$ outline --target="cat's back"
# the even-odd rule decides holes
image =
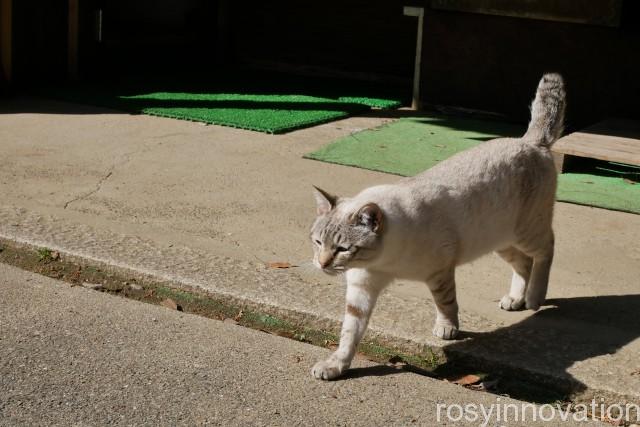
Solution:
[[[539,180],[542,185],[549,179],[548,185],[555,185],[555,169],[552,156],[548,149],[538,147],[528,143],[522,138],[500,138],[485,142],[455,155],[420,174],[406,181],[406,185],[425,189],[429,193],[431,187],[443,187],[454,193],[476,192],[480,188],[486,191],[494,190],[499,193],[504,193],[507,188],[533,184],[533,180]]]
[[[533,215],[541,210],[552,210],[555,198],[556,174],[552,156],[548,149],[535,146],[522,139],[495,139],[454,156],[416,177],[410,185],[416,189],[416,193],[422,194],[423,211],[428,213],[434,207],[443,213],[462,239],[460,262],[466,262],[496,248],[508,245],[515,237],[515,231],[524,218]],[[433,186],[443,189],[437,193],[433,192]]]
[[[552,156],[548,149],[538,147],[521,138],[502,138],[485,142],[464,152],[459,153],[416,176],[403,179],[394,184],[380,185],[366,188],[353,198],[345,208],[350,211],[365,203],[377,203],[386,213],[399,218],[412,218],[420,220],[426,212],[438,212],[449,218],[492,217],[510,216],[541,197],[549,199],[555,194],[556,174]]]

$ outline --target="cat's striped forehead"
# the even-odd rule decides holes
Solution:
[[[335,222],[328,222],[324,227],[320,229],[319,239],[324,242],[329,241],[333,241],[336,243],[340,243],[343,241],[347,240],[348,228],[343,224]]]
[[[329,235],[337,234],[345,227],[344,223],[333,216],[324,216],[318,218],[312,229],[312,233],[317,235],[318,237],[323,238]]]
[[[359,227],[354,224],[352,215],[336,212],[332,215],[322,216],[317,218],[311,231],[312,238],[317,239],[324,243],[330,243],[338,245],[344,244],[348,244],[352,245],[361,243],[363,239],[367,237],[370,232],[364,227]]]
[[[335,242],[348,240],[353,231],[350,223],[349,223],[347,218],[336,215],[330,215],[318,217],[312,229],[312,234],[316,236],[319,240],[324,241],[334,240]]]

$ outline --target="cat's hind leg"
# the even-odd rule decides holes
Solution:
[[[530,279],[525,294],[525,303],[527,309],[536,310],[544,303],[546,297],[550,272],[554,254],[554,236],[552,231],[548,229],[548,232],[542,235],[538,240],[536,246],[523,246],[521,249],[533,258],[533,264]]]
[[[316,379],[330,380],[340,376],[348,369],[355,354],[357,346],[365,332],[372,312],[380,292],[391,282],[391,277],[380,274],[374,274],[361,269],[349,269],[346,274],[347,281],[346,306],[339,345],[337,350],[327,359],[316,363],[311,372]]]
[[[451,267],[438,272],[429,277],[426,282],[432,294],[436,307],[436,319],[432,334],[439,338],[447,340],[453,339],[457,336],[459,327],[458,314],[458,306],[456,297],[455,274],[455,268]]]
[[[503,296],[499,303],[499,307],[504,310],[511,311],[522,309],[525,305],[525,294],[530,277],[533,263],[533,259],[521,251],[514,247],[510,247],[505,249],[497,251],[496,252],[502,259],[511,265],[513,272],[509,293]]]
[[[533,239],[529,239],[519,242],[515,245],[518,249],[533,259],[533,264],[531,268],[531,272],[524,296],[526,308],[530,310],[538,310],[543,303],[547,295],[547,288],[549,284],[549,274],[551,271],[551,264],[553,261],[554,241],[553,232],[550,227],[542,231],[538,230]]]

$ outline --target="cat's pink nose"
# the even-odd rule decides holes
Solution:
[[[321,268],[325,268],[331,263],[332,259],[331,257],[324,257],[320,256],[318,261],[321,267]]]

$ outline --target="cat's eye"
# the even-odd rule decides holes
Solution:
[[[344,252],[349,250],[349,248],[340,246],[336,248],[336,252]]]
[[[313,242],[319,246],[321,246],[321,241],[317,239]]]

